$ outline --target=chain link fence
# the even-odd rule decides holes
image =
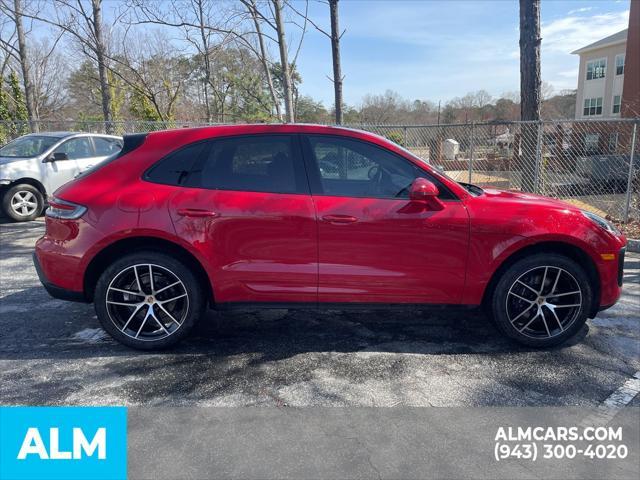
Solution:
[[[596,121],[558,121],[493,123],[423,126],[355,126],[393,140],[456,180],[494,188],[519,190],[559,198],[618,222],[639,221],[640,215],[640,120],[621,119]]]
[[[449,125],[349,125],[349,127],[370,131],[396,142],[458,181],[472,183],[485,187],[520,190],[559,198],[621,223],[640,221],[640,119],[617,119],[613,120],[472,123]],[[68,121],[0,122],[0,144],[32,131],[78,131],[119,135],[167,129],[206,126],[205,122],[153,122],[132,120],[113,122]]]

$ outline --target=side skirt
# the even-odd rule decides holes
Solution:
[[[212,305],[214,310],[225,311],[236,311],[270,309],[309,310],[336,310],[359,311],[375,310],[390,311],[440,311],[444,310],[455,311],[466,311],[479,308],[480,305],[438,304],[391,303],[360,303],[352,302],[330,303],[302,302],[229,302]]]

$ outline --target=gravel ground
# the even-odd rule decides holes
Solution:
[[[626,267],[624,295],[619,304],[590,321],[569,345],[546,351],[526,349],[505,341],[478,311],[352,312],[329,311],[299,312],[280,310],[240,313],[209,312],[189,339],[170,352],[148,354],[130,350],[114,342],[99,328],[92,305],[68,303],[50,298],[40,285],[30,259],[35,240],[43,233],[43,221],[15,224],[5,222],[0,225],[0,404],[18,404],[279,406],[477,406],[598,405],[640,369],[640,255],[629,254]]]

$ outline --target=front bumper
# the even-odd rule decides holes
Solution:
[[[56,286],[47,279],[42,269],[35,251],[33,254],[33,260],[36,271],[40,281],[51,297],[63,300],[88,303],[88,302],[83,293],[84,292],[70,290],[62,287]]]
[[[618,258],[618,276],[617,278],[619,287],[622,287],[623,283],[624,271],[624,264],[626,249],[626,247],[624,247],[619,251]]]
[[[606,310],[616,304],[620,297],[622,292],[622,288],[624,271],[624,262],[626,249],[625,242],[621,242],[622,245],[618,244],[615,259],[602,261],[597,264],[597,269],[600,281],[600,297],[595,309],[591,313],[590,317],[595,316],[598,311]]]

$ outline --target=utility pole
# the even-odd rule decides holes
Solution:
[[[335,120],[337,125],[343,124],[342,99],[342,89],[343,79],[341,71],[340,50],[340,42],[341,34],[339,30],[338,0],[329,0],[331,27],[331,40],[333,67],[333,75],[335,106]]]
[[[540,0],[520,0],[520,72],[521,120],[539,122],[540,118],[541,86],[540,57],[540,46],[541,42],[540,29]],[[533,191],[535,185],[533,172],[536,171],[537,154],[538,128],[541,126],[537,123],[526,124],[522,124],[521,148],[522,189],[526,191]]]

